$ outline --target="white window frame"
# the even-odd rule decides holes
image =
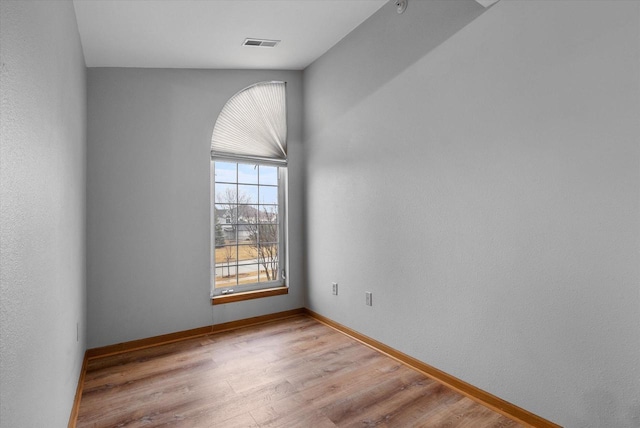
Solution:
[[[211,297],[281,287],[288,287],[288,261],[287,252],[288,248],[287,215],[288,183],[287,164],[278,160],[240,156],[229,156],[212,153],[210,167],[210,199],[211,207],[210,211],[211,231],[210,247],[211,251],[211,293]],[[215,161],[272,166],[278,167],[278,229],[279,238],[278,246],[278,278],[275,280],[216,288],[215,234],[216,222]],[[236,272],[239,260],[235,260]],[[227,224],[222,221],[222,225]],[[259,270],[261,265],[257,265]]]

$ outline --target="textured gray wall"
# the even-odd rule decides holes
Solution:
[[[301,72],[269,71],[124,69],[95,68],[88,71],[87,249],[88,341],[89,348],[302,307],[304,291],[302,221],[302,76]],[[228,99],[238,91],[256,82],[266,80],[284,80],[288,82],[289,176],[290,294],[212,307],[209,300],[210,280],[210,205],[209,194],[210,140],[217,116]]]
[[[72,2],[68,1],[1,1],[0,6],[0,94],[1,100],[0,233],[0,426],[5,427],[63,427],[67,424],[77,384],[85,347],[85,190],[86,116],[85,69]]]
[[[640,2],[621,1],[504,1],[483,12],[475,2],[410,1],[405,15],[397,15],[390,3],[304,71],[305,151],[307,157],[308,307],[505,399],[568,427],[640,427],[640,144]],[[365,307],[365,291],[373,291],[373,307]],[[331,296],[331,281],[340,283],[340,295]]]

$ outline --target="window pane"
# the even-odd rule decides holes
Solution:
[[[279,278],[278,271],[278,263],[277,259],[270,261],[266,263],[262,263],[260,266],[259,282],[266,282],[275,280]]]
[[[237,277],[235,273],[235,267],[231,265],[231,270],[232,274],[230,275],[227,274],[227,267],[220,268],[216,268],[215,288],[234,287],[237,283]],[[220,273],[224,270],[224,274]]]
[[[220,248],[216,248],[215,253],[215,284],[216,288],[234,286],[237,281],[237,268],[236,264],[237,254],[237,249],[235,245],[226,245]]]
[[[216,204],[215,207],[215,214],[214,212],[216,224],[222,224],[226,223],[226,218],[230,218],[231,214],[229,210],[229,206],[225,204]]]
[[[237,189],[235,184],[222,184],[216,183],[215,188],[215,202],[218,204],[224,204],[228,206],[237,204]]]
[[[215,162],[215,181],[220,182],[236,182],[236,163],[226,162]]]
[[[258,207],[255,205],[238,205],[238,222],[242,224],[253,224],[258,222]]]
[[[278,224],[260,224],[258,227],[258,238],[260,243],[278,243]]]
[[[258,184],[258,165],[244,164],[238,164],[238,183],[249,184]]]
[[[258,274],[259,266],[256,264],[249,265],[238,266],[239,271],[238,282],[240,284],[247,284],[254,283],[258,282]]]
[[[223,264],[226,266],[227,263],[235,264],[237,257],[237,249],[235,245],[229,244],[215,249],[215,255],[216,267]]]
[[[258,185],[238,185],[238,202],[246,204],[254,203],[258,202]]]
[[[260,186],[260,199],[259,204],[278,204],[278,188],[273,186]]]
[[[259,208],[260,211],[259,216],[259,221],[262,223],[278,223],[278,207],[275,205],[260,205]]]
[[[238,246],[238,256],[239,264],[251,264],[256,263],[257,253],[254,245],[248,244],[242,244]]]
[[[260,165],[259,168],[260,180],[260,184],[265,185],[265,184],[272,185],[278,185],[278,167]]]
[[[267,245],[259,245],[257,251],[258,255],[257,260],[260,265],[264,267],[268,267],[277,271],[278,261],[278,244],[269,244]]]

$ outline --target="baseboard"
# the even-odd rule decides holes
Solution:
[[[302,308],[286,311],[234,321],[201,327],[193,329],[156,336],[91,349],[87,350],[87,355],[88,359],[98,358],[121,353],[174,342],[220,332],[263,323],[294,316],[304,314],[305,310]]]
[[[397,350],[319,314],[309,309],[305,308],[304,312],[312,318],[362,343],[414,369],[481,404],[498,412],[518,422],[532,427],[547,428],[563,428],[558,425],[504,400],[474,386]]]
[[[68,424],[68,428],[75,428],[78,415],[79,411],[80,399],[82,395],[84,381],[88,362],[87,352],[85,351],[82,365],[79,377],[75,395]]]

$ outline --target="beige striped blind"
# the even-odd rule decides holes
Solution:
[[[228,100],[218,117],[213,131],[211,143],[211,155],[229,158],[267,160],[278,163],[286,163],[287,157],[286,82],[273,82],[256,83],[242,90]]]

